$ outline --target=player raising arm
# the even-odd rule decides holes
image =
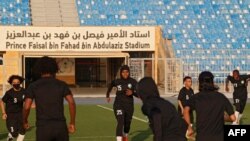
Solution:
[[[250,75],[240,75],[239,71],[238,70],[234,70],[233,72],[233,76],[231,76],[229,75],[226,80],[226,91],[229,92],[229,80],[232,83],[234,88],[233,97],[235,109],[235,111],[236,121],[232,123],[235,125],[241,124],[240,123],[240,119],[242,118],[244,109],[246,104],[248,92],[247,93],[247,88],[248,82],[250,79]]]

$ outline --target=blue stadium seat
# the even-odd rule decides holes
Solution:
[[[250,0],[192,0],[190,1],[182,0],[103,0],[76,0],[76,4],[78,12],[80,24],[83,26],[87,25],[100,26],[117,26],[122,25],[127,26],[136,25],[140,26],[145,25],[161,26],[163,31],[163,36],[169,39],[173,39],[173,49],[174,47],[176,57],[181,58],[186,62],[198,63],[200,69],[205,69],[219,71],[226,71],[231,70],[230,65],[221,65],[229,63],[223,58],[229,58],[233,55],[239,59],[234,61],[228,60],[232,63],[233,67],[238,67],[244,71],[249,71],[250,67],[250,64],[243,61],[249,60],[250,48]],[[0,0],[0,25],[31,25],[30,9],[29,4],[29,0]],[[199,58],[193,58],[191,57],[202,56]],[[210,52],[205,51],[210,50]]]
[[[0,0],[0,25],[31,25],[30,11],[29,0]]]

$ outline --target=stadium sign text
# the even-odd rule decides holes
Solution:
[[[155,27],[22,27],[4,26],[0,26],[0,51],[154,51],[155,47]]]

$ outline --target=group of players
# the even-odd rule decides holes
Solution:
[[[36,141],[69,141],[69,133],[74,133],[76,129],[75,128],[75,120],[76,108],[73,96],[70,90],[65,82],[56,79],[56,74],[58,71],[58,67],[56,62],[53,58],[45,57],[41,57],[36,63],[34,69],[34,73],[40,78],[34,82],[25,90],[21,85],[25,79],[22,77],[17,75],[13,75],[9,77],[8,83],[13,87],[7,91],[0,102],[2,113],[2,118],[6,121],[6,125],[8,130],[7,141],[12,141],[15,137],[17,141],[23,141],[25,137],[25,132],[30,128],[28,120],[29,113],[32,106],[33,100],[35,101],[36,113]],[[69,106],[70,116],[70,122],[67,127],[66,120],[64,114],[64,99],[68,102]]]
[[[226,83],[226,91],[229,91],[228,85],[230,80],[234,87],[233,97],[235,108],[235,112],[229,100],[222,94],[218,92],[218,88],[214,83],[214,77],[212,73],[207,71],[202,72],[199,76],[199,91],[196,95],[192,89],[192,78],[187,76],[183,79],[184,86],[180,91],[178,98],[178,112],[173,104],[166,100],[161,98],[156,84],[151,77],[144,77],[138,82],[134,79],[130,77],[130,71],[129,66],[125,65],[120,68],[120,78],[113,80],[106,93],[107,102],[111,102],[110,93],[113,87],[116,87],[116,95],[113,106],[115,116],[117,120],[116,137],[116,141],[128,141],[128,136],[134,110],[134,103],[133,96],[140,98],[143,102],[142,111],[149,119],[149,125],[154,135],[154,141],[185,141],[189,138],[193,138],[194,133],[193,126],[194,122],[193,111],[196,111],[196,141],[223,141],[223,126],[225,121],[233,122],[231,124],[239,124],[247,101],[247,84],[250,79],[250,75],[240,75],[238,70],[233,70],[233,76],[228,76]],[[6,121],[6,125],[9,132],[6,140],[10,141],[17,137],[17,141],[24,141],[25,133],[29,127],[28,118],[33,100],[35,101],[36,109],[36,141],[69,141],[68,133],[75,133],[75,120],[76,108],[73,96],[70,90],[65,82],[56,79],[56,75],[58,68],[56,61],[52,58],[48,57],[42,57],[37,62],[34,71],[40,78],[34,82],[25,90],[21,86],[24,80],[21,76],[16,75],[12,75],[8,81],[12,88],[7,91],[0,102],[2,113],[2,118]],[[64,99],[68,102],[70,114],[70,124],[67,126],[64,114]]]
[[[149,125],[154,135],[154,141],[185,141],[189,139],[200,141],[223,141],[224,134],[223,127],[225,122],[232,122],[233,125],[239,125],[247,100],[247,84],[250,79],[250,75],[240,75],[238,70],[233,70],[233,76],[229,75],[226,79],[226,92],[230,91],[228,85],[230,80],[234,87],[233,97],[235,110],[226,96],[218,91],[219,87],[214,84],[214,77],[212,73],[208,71],[201,72],[199,76],[199,92],[195,95],[192,87],[192,77],[186,76],[183,81],[184,86],[180,91],[178,97],[178,112],[174,105],[165,99],[161,98],[156,84],[151,77],[143,77],[137,84],[136,80],[130,77],[130,71],[127,65],[121,67],[120,72],[120,78],[113,81],[109,87],[106,96],[107,102],[111,102],[110,93],[113,87],[116,87],[116,95],[113,106],[114,113],[117,120],[116,135],[116,141],[128,141],[128,135],[133,114],[134,111],[133,96],[140,98],[143,102],[142,109],[143,114],[147,116],[149,120]],[[193,128],[194,120],[193,111],[196,112],[196,135],[194,138],[194,132]]]

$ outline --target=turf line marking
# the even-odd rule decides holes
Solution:
[[[146,123],[148,123],[148,121],[135,116],[133,116],[133,119]],[[103,109],[110,110],[108,111],[113,111],[113,109],[100,105],[96,105],[99,107]]]
[[[110,111],[113,111],[113,109],[100,105],[96,105],[99,107]]]
[[[107,138],[115,138],[115,136],[88,136],[86,137],[69,137],[69,139],[94,139]],[[35,139],[31,138],[29,138],[24,140],[35,141]]]

